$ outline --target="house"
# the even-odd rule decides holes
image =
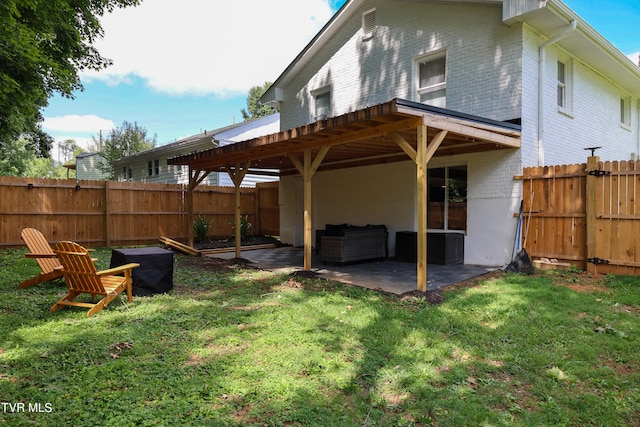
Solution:
[[[75,178],[78,180],[106,180],[107,174],[101,169],[101,165],[106,161],[100,154],[96,153],[82,152],[75,157],[75,161],[66,162],[63,166],[67,169],[67,177],[69,174],[70,170],[75,170]]]
[[[229,145],[241,140],[253,138],[275,132],[279,130],[279,113],[275,113],[268,116],[258,118],[213,130],[206,130],[196,135],[190,136],[171,143],[128,156],[113,162],[118,181],[128,181],[185,184],[189,182],[189,170],[187,166],[170,166],[166,163],[168,158],[190,153],[207,150],[219,146]],[[214,173],[209,175],[201,182],[206,185],[221,186],[234,186],[227,173]],[[273,181],[279,178],[272,174],[266,173],[261,175],[248,174],[243,182],[243,186],[254,186],[258,182]]]
[[[285,243],[305,246],[305,270],[315,232],[329,224],[385,224],[389,231],[389,256],[396,253],[396,232],[418,231],[418,289],[426,287],[427,234],[462,235],[464,263],[503,266],[511,260],[523,183],[514,178],[527,166],[585,162],[588,147],[601,147],[596,154],[606,159],[634,159],[639,151],[640,69],[560,0],[348,0],[274,82],[260,101],[279,108],[281,130],[277,134],[170,160],[175,164],[188,164],[193,168],[227,168],[245,158],[248,167],[276,167],[280,170],[281,238]]]

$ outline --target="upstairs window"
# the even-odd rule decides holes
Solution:
[[[314,120],[317,121],[323,120],[329,117],[331,112],[331,98],[329,89],[324,91],[314,94],[315,106]]]
[[[631,98],[620,98],[620,122],[623,127],[631,127]]]
[[[418,79],[417,89],[419,102],[438,107],[446,107],[446,55],[440,55],[434,56],[430,56],[421,58],[417,61]]]
[[[561,112],[570,113],[572,110],[572,64],[570,61],[560,60],[557,63],[557,73],[556,98],[557,106]]]

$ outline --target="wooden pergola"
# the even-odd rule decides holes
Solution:
[[[267,170],[278,170],[281,176],[299,173],[304,179],[304,270],[311,270],[312,238],[312,178],[316,172],[321,171],[411,160],[416,163],[417,203],[417,290],[426,291],[427,281],[427,165],[432,157],[504,149],[520,148],[520,126],[399,99],[394,99],[388,102],[288,130],[204,151],[168,159],[169,164],[190,166],[189,194],[211,172],[227,172],[234,182],[236,193],[236,206],[235,215],[236,257],[240,257],[240,184],[247,173],[260,173]],[[189,196],[189,225],[193,222],[193,197]],[[192,230],[189,226],[189,240],[192,245]]]

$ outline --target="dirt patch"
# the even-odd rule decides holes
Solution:
[[[553,277],[552,281],[553,285],[566,287],[577,292],[593,293],[600,292],[607,292],[607,289],[605,285],[605,276],[599,275],[592,275],[581,271],[576,272],[559,272],[553,273]],[[545,275],[545,273],[538,273],[541,275]]]

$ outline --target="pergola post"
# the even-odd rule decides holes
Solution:
[[[419,126],[417,129],[417,150],[416,157],[417,173],[416,177],[417,181],[417,280],[417,290],[425,292],[427,288],[427,212],[428,208],[427,201],[427,168],[428,160],[426,156],[427,150],[427,130],[426,126]]]
[[[193,227],[194,221],[194,198],[193,193],[195,188],[209,175],[210,171],[200,170],[195,170],[189,169],[189,183],[187,189],[187,227],[188,245],[193,248],[194,242],[194,231]]]
[[[240,186],[249,168],[251,163],[247,162],[244,166],[237,164],[234,167],[227,165],[226,169],[234,185],[235,191],[235,208],[234,215],[235,237],[235,257],[240,259],[241,253],[241,195]]]
[[[330,146],[323,146],[312,162],[312,154],[311,150],[305,150],[303,156],[303,163],[291,155],[289,157],[296,168],[303,178],[304,204],[303,208],[304,212],[304,271],[310,271],[312,264],[312,178],[329,150]]]
[[[448,131],[442,130],[435,135],[431,142],[428,142],[427,130],[427,126],[423,124],[417,127],[417,147],[415,150],[403,137],[396,133],[391,133],[390,136],[416,164],[417,202],[417,290],[425,292],[427,288],[427,216],[428,212],[427,189],[427,165],[446,136]]]

